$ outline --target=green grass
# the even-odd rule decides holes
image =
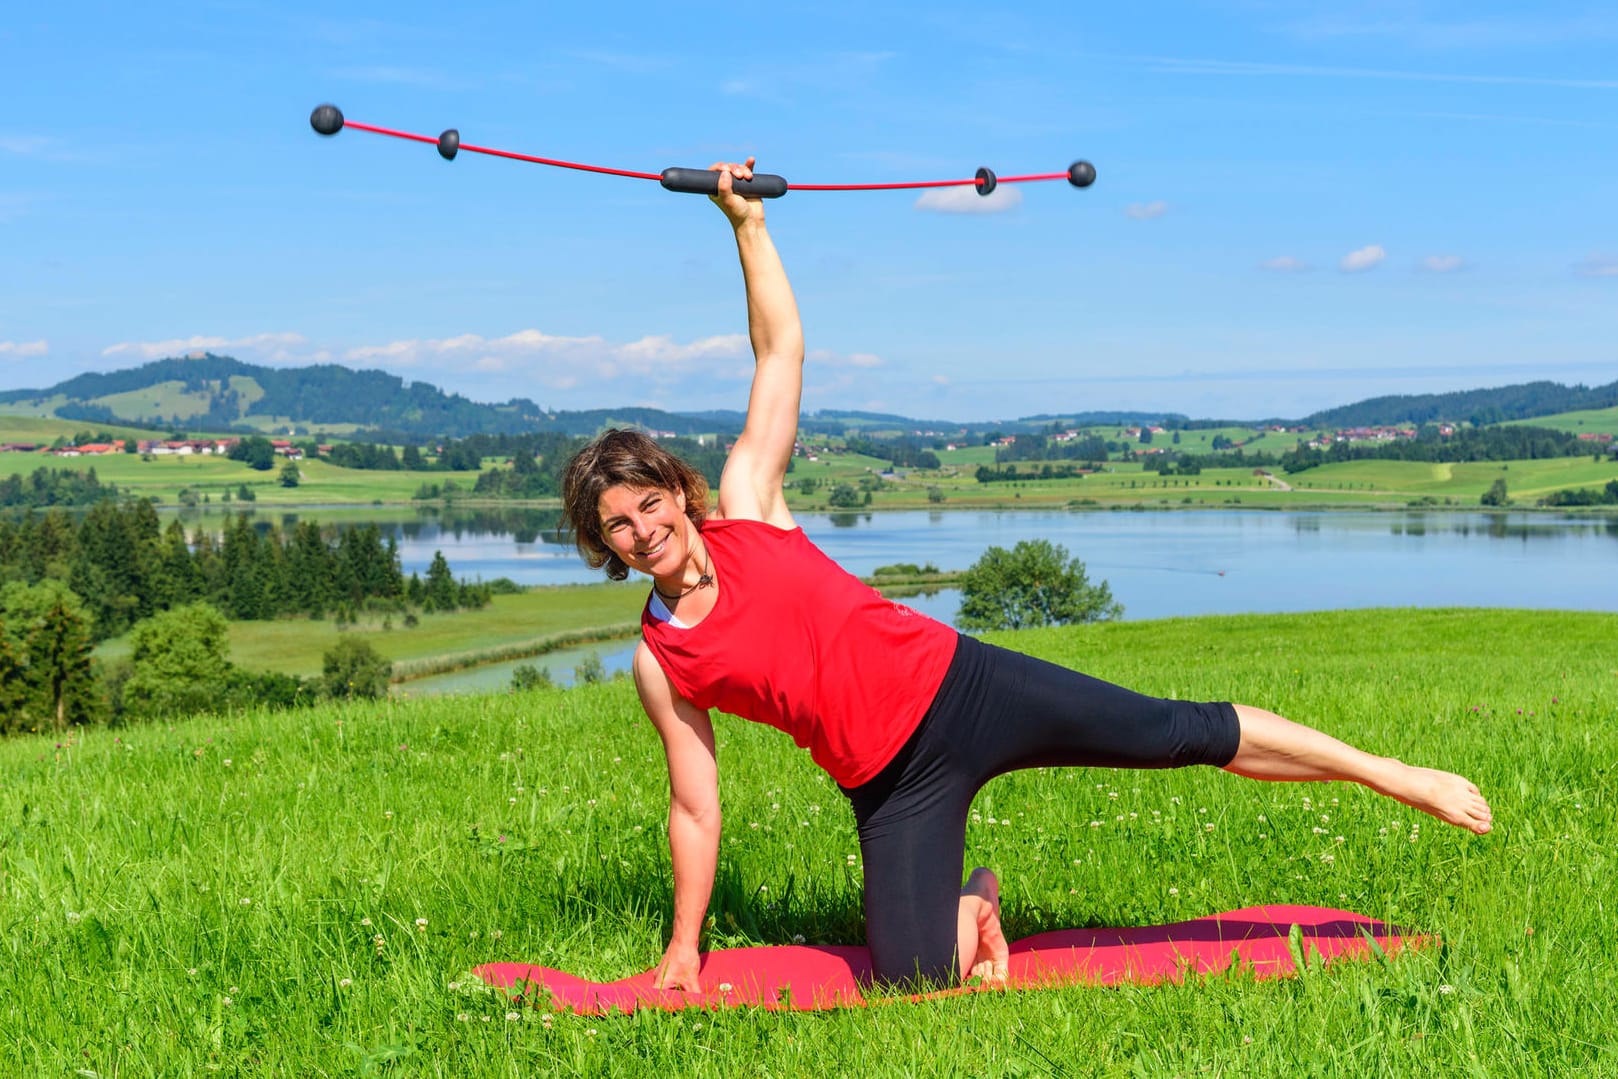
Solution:
[[[38,467],[86,470],[93,467],[99,479],[138,497],[157,497],[164,506],[178,506],[180,490],[188,488],[200,497],[206,494],[209,506],[220,507],[227,491],[234,500],[240,486],[245,484],[257,497],[254,503],[231,503],[237,508],[269,508],[325,504],[408,503],[424,483],[442,483],[451,477],[468,492],[477,477],[473,474],[344,469],[321,459],[298,462],[302,482],[296,488],[283,487],[280,481],[280,459],[270,471],[255,471],[245,463],[220,455],[159,455],[145,461],[140,455],[126,454],[60,459],[37,454],[0,453],[0,475],[28,474]]]
[[[206,415],[212,401],[212,389],[188,392],[184,381],[174,380],[155,384],[145,388],[88,399],[87,403],[107,406],[117,415],[139,418],[176,417],[182,426],[197,417]],[[263,395],[261,390],[249,396],[249,400]],[[256,382],[232,379],[249,383],[254,389],[258,389]]]
[[[937,471],[909,470],[873,495],[872,509],[1054,508],[1071,505],[1172,507],[1197,506],[1259,508],[1351,508],[1404,506],[1420,498],[1475,508],[1495,478],[1505,478],[1512,501],[1524,507],[1553,490],[1603,485],[1618,476],[1618,462],[1581,457],[1525,461],[1436,464],[1400,461],[1359,461],[1325,465],[1293,475],[1271,466],[1274,477],[1292,487],[1287,491],[1255,474],[1252,467],[1206,469],[1197,476],[1164,476],[1144,471],[1140,463],[1110,463],[1105,470],[1082,477],[978,484],[974,467],[950,466]],[[788,484],[788,499],[793,509],[804,512],[825,510],[828,487],[805,496]],[[928,489],[936,486],[945,496],[941,505],[928,502]],[[1041,462],[1019,463],[1019,470],[1037,469]]]
[[[1517,421],[1507,421],[1508,425],[1544,427],[1578,433],[1605,433],[1618,435],[1618,407],[1604,409],[1572,411]]]
[[[644,585],[606,584],[558,586],[493,597],[489,605],[480,610],[420,615],[417,627],[405,628],[400,618],[391,619],[391,629],[383,629],[378,620],[340,631],[334,621],[298,619],[230,622],[230,660],[242,668],[308,676],[320,674],[323,654],[345,636],[365,640],[389,661],[425,671],[436,659],[441,667],[446,657],[503,656],[523,652],[523,644],[531,645],[526,654],[536,654],[546,640],[603,627],[636,622],[647,595]],[[96,651],[104,662],[128,655],[128,636],[106,641]]]
[[[1255,983],[1239,973],[1177,985],[988,994],[863,1011],[795,1015],[745,1011],[584,1019],[514,1009],[465,975],[479,962],[516,958],[610,979],[650,966],[661,952],[670,900],[663,832],[667,788],[659,747],[626,681],[575,690],[335,706],[278,715],[251,713],[0,744],[0,1075],[543,1075],[1596,1075],[1615,1071],[1611,884],[1614,874],[1618,615],[1497,611],[1358,611],[1112,624],[999,638],[1020,648],[1156,693],[1249,700],[1291,714],[1377,751],[1465,771],[1492,797],[1498,828],[1484,839],[1456,832],[1356,787],[1256,784],[1203,768],[1177,772],[1034,771],[996,779],[975,803],[967,857],[1001,871],[1010,936],[1063,926],[1161,923],[1266,900],[1347,907],[1441,936],[1444,947],[1377,962],[1343,962],[1295,981]],[[707,944],[857,941],[861,922],[853,824],[840,794],[778,731],[721,718],[717,722],[726,828]]]
[[[71,421],[32,415],[25,415],[0,411],[0,442],[21,442],[48,445],[59,437],[71,440],[82,432],[98,433],[104,431],[116,437],[132,441],[157,437],[158,433],[148,429],[81,421]],[[36,467],[73,467],[77,462],[60,460],[42,455],[0,453],[0,465],[8,475],[12,472],[31,472]]]

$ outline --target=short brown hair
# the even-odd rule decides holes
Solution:
[[[684,493],[686,517],[699,526],[707,516],[708,483],[703,475],[689,464],[657,443],[654,439],[638,431],[609,429],[581,449],[568,463],[562,474],[562,498],[564,511],[574,531],[577,549],[592,568],[605,567],[609,579],[622,580],[628,576],[628,566],[612,552],[601,531],[599,502],[604,491],[619,485],[635,490],[661,490]]]

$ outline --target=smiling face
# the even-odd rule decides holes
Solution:
[[[636,488],[620,485],[607,488],[597,500],[601,534],[612,552],[628,567],[658,579],[677,581],[683,576],[690,552],[690,522],[686,515],[686,500],[683,492],[652,488]]]

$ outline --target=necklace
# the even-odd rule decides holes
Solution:
[[[710,571],[711,567],[706,549],[707,544],[703,543],[703,554],[704,560],[703,569],[696,583],[675,594],[669,594],[658,588],[654,579],[653,591],[667,602],[677,602],[695,591],[713,584],[714,579]]]

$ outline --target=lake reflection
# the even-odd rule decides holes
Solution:
[[[803,514],[799,521],[811,538],[847,569],[862,576],[883,565],[907,561],[953,571],[969,567],[989,545],[1008,547],[1023,539],[1048,538],[1084,561],[1092,578],[1107,580],[1129,619],[1222,613],[1289,611],[1375,606],[1507,606],[1531,608],[1618,609],[1618,519],[1537,514],[1211,511],[929,511]],[[472,579],[506,577],[524,585],[592,582],[603,576],[585,566],[559,525],[559,511],[529,510],[512,513],[477,510],[376,521],[385,536],[396,538],[405,572],[423,572],[440,549],[458,576]],[[911,604],[946,619],[954,614],[952,592]],[[263,528],[290,525],[265,519]]]
[[[1214,511],[931,511],[802,514],[799,519],[809,537],[856,575],[896,562],[931,563],[944,570],[966,569],[991,545],[1009,547],[1024,539],[1049,539],[1083,560],[1092,580],[1106,580],[1130,620],[1226,613],[1279,612],[1386,606],[1491,606],[1548,609],[1618,610],[1618,519],[1521,514]],[[523,584],[581,583],[603,579],[584,565],[553,519],[485,514],[377,523],[398,541],[405,572],[422,572],[440,549],[458,576],[487,579],[504,576]],[[412,684],[413,691],[467,691],[509,682],[509,672],[484,672]],[[958,591],[945,590],[900,601],[942,621],[952,621],[959,604]],[[627,663],[632,645],[628,642],[598,649],[610,671]],[[572,656],[530,661],[549,668],[559,682],[571,681]]]

